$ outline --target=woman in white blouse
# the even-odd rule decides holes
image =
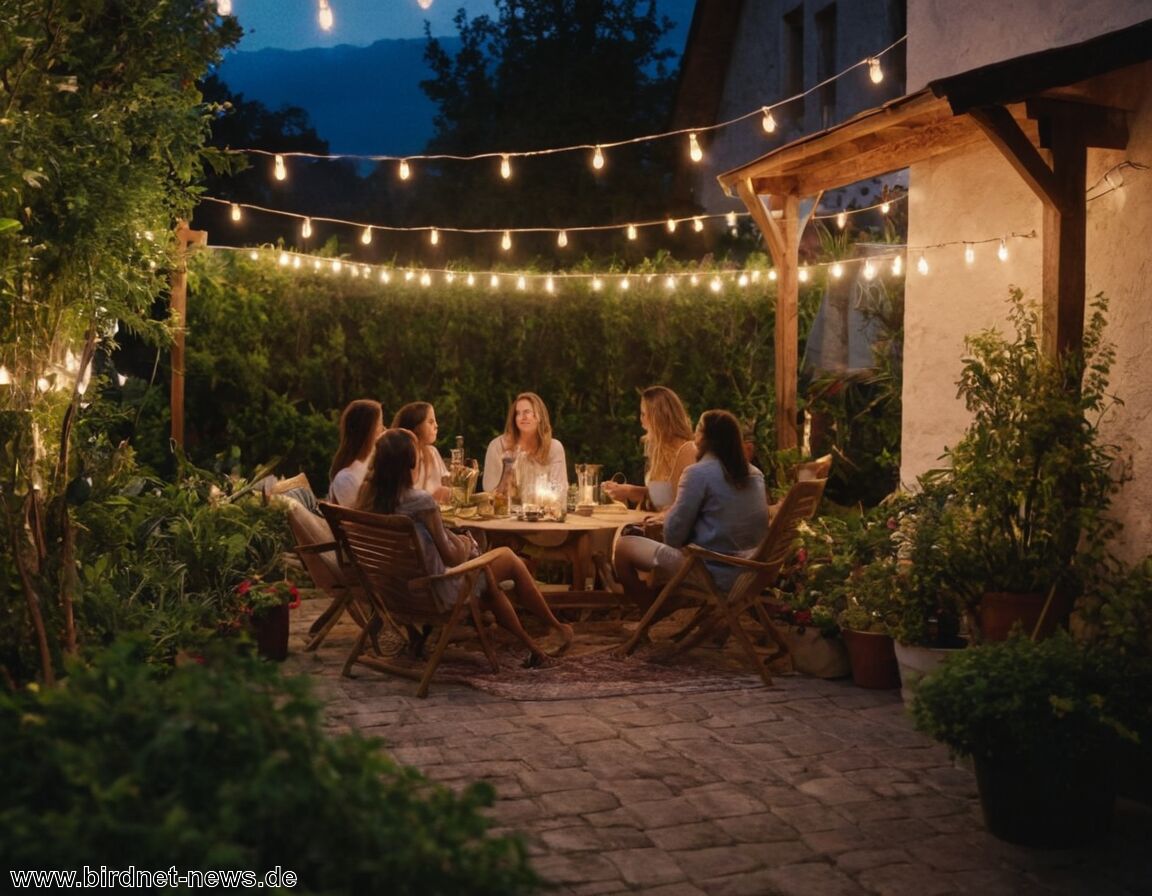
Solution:
[[[568,484],[565,450],[559,440],[553,438],[548,411],[542,399],[533,392],[523,392],[516,396],[509,410],[504,433],[491,441],[487,449],[483,472],[484,491],[493,492],[500,481],[505,457],[517,457],[517,466],[522,484],[526,477],[546,477],[551,487],[563,494],[567,492]]]
[[[381,405],[377,400],[359,399],[349,403],[342,413],[339,424],[340,442],[330,468],[329,501],[348,507],[354,507],[360,487],[367,471],[368,462],[377,438],[384,432],[383,413]]]
[[[442,482],[448,471],[436,446],[438,426],[433,406],[427,402],[419,401],[404,405],[397,412],[392,421],[392,429],[405,429],[414,433],[418,441],[417,461],[413,476],[414,480],[413,487],[429,492],[441,505],[450,499],[451,489]]]

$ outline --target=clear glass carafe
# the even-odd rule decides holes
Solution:
[[[577,463],[575,467],[577,478],[577,504],[582,505],[595,505],[601,502],[601,486],[602,464],[595,464]]]

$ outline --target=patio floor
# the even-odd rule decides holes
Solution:
[[[1002,842],[984,832],[972,772],[927,737],[913,730],[896,691],[867,691],[845,682],[786,675],[771,690],[737,680],[731,689],[656,691],[573,699],[511,700],[464,685],[434,682],[427,700],[414,697],[415,683],[359,668],[351,680],[339,675],[354,630],[343,622],[315,654],[301,653],[307,627],[325,605],[308,599],[293,617],[292,651],[284,670],[314,675],[332,728],[379,736],[395,758],[447,783],[489,780],[499,795],[491,814],[501,828],[526,834],[536,870],[565,894],[649,893],[664,896],[832,896],[979,893],[983,896],[1045,894],[1152,894],[1152,808],[1119,800],[1111,832],[1090,848],[1040,852]],[[531,676],[534,670],[508,669],[507,675]]]

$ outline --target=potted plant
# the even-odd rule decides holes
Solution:
[[[1116,791],[1111,758],[1120,744],[1137,741],[1134,725],[1149,713],[1144,696],[1152,685],[1149,663],[1126,663],[1115,651],[1078,643],[1064,632],[1053,637],[1035,642],[1024,637],[968,648],[949,657],[922,682],[912,711],[916,726],[947,745],[956,756],[972,756],[986,825],[994,835],[1017,844],[1050,848],[1077,846],[1108,828]]]
[[[842,584],[845,606],[839,617],[841,631],[848,653],[854,683],[861,687],[876,689],[893,689],[901,685],[891,632],[898,610],[894,587],[897,571],[895,558],[882,556],[856,569]]]
[[[1101,441],[1098,422],[1115,400],[1106,390],[1115,349],[1104,340],[1106,301],[1098,295],[1084,333],[1083,350],[1053,358],[1044,353],[1038,337],[1038,313],[1015,288],[1009,298],[1009,319],[1014,332],[1008,337],[993,329],[965,338],[967,351],[957,388],[973,418],[960,441],[945,453],[950,468],[938,476],[951,490],[944,521],[951,534],[948,586],[977,609],[975,630],[986,639],[1004,637],[1014,617],[1001,615],[1012,604],[1026,608],[1016,614],[1030,631],[1044,611],[1049,625],[1066,616],[1078,589],[1083,562],[1098,560],[1112,529],[1104,515],[1119,484],[1112,473],[1118,449]]]
[[[263,582],[258,579],[245,579],[235,589],[240,602],[240,610],[255,641],[258,654],[273,661],[283,661],[288,655],[289,611],[299,606],[301,601],[300,592],[292,582],[285,580]]]

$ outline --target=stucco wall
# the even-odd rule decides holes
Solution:
[[[1152,0],[1020,0],[1013,4],[1000,0],[908,0],[908,93],[914,93],[933,80],[999,61],[1059,46],[1072,44],[1152,18]]]

